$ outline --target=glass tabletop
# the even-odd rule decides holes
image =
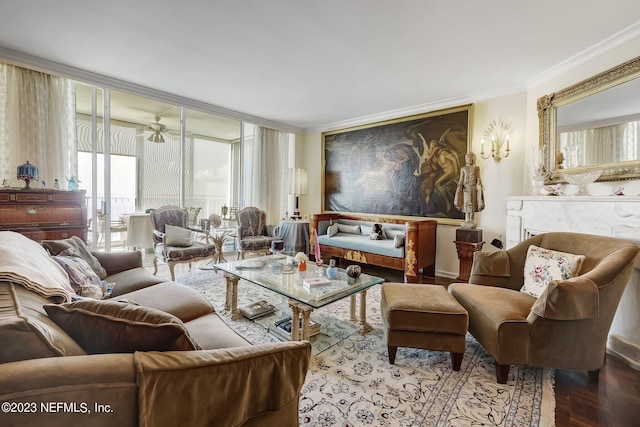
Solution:
[[[305,288],[303,281],[319,277],[316,265],[311,262],[307,262],[307,270],[303,272],[299,271],[297,266],[291,265],[294,261],[293,257],[282,255],[270,255],[261,257],[215,264],[215,268],[238,277],[314,308],[319,308],[384,282],[384,278],[363,274],[354,279],[348,276],[344,269],[338,269],[338,274],[336,278],[328,283],[309,290]],[[326,278],[326,266],[322,266],[322,277]]]

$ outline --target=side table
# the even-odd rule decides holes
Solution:
[[[281,220],[278,225],[279,229],[279,234],[284,241],[285,251],[290,252],[303,252],[308,255],[309,251],[309,235],[310,225],[309,221],[291,220]]]

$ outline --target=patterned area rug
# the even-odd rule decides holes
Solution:
[[[367,295],[367,320],[375,329],[363,336],[356,325],[348,321],[349,313],[348,298],[313,312],[312,318],[322,324],[322,333],[311,338],[314,356],[302,392],[300,404],[300,424],[313,426],[553,426],[555,406],[553,370],[512,366],[507,384],[502,385],[495,382],[494,359],[469,334],[461,370],[456,372],[451,369],[449,353],[403,348],[398,349],[395,366],[389,364],[380,315],[380,285],[370,289]],[[175,279],[198,290],[210,300],[223,320],[254,344],[277,341],[261,323],[243,319],[232,321],[224,310],[225,281],[221,274],[210,271],[194,270]],[[239,281],[239,305],[265,299],[285,311],[287,306],[284,298],[247,282]]]

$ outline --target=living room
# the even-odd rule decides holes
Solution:
[[[189,71],[175,69],[169,52],[174,52],[171,37],[163,38],[155,44],[144,45],[150,31],[137,30],[143,33],[137,53],[155,69],[167,68],[167,73],[185,76],[182,84],[164,87],[158,82],[145,81],[143,72],[129,79],[126,74],[134,70],[119,71],[116,56],[94,63],[75,54],[71,43],[60,43],[61,48],[46,42],[48,33],[57,32],[40,30],[42,34],[37,37],[32,24],[16,28],[29,14],[20,8],[2,15],[4,29],[0,34],[0,58],[3,62],[89,82],[99,82],[104,76],[113,77],[114,88],[123,92],[127,84],[136,92],[153,87],[147,91],[161,99],[168,94],[175,95],[179,105],[190,107],[205,106],[205,111],[245,123],[252,123],[296,136],[286,165],[305,168],[309,176],[307,194],[300,196],[300,211],[307,217],[325,211],[324,138],[327,133],[473,104],[473,112],[469,130],[469,149],[477,154],[485,192],[485,209],[474,216],[485,242],[507,241],[509,215],[508,198],[533,195],[532,170],[541,134],[538,100],[547,95],[557,92],[636,58],[640,49],[639,26],[636,19],[637,5],[621,1],[618,10],[600,32],[583,34],[576,27],[567,32],[577,39],[584,37],[585,43],[576,43],[545,58],[547,66],[529,74],[513,66],[522,60],[513,51],[497,49],[495,54],[487,45],[487,53],[478,54],[471,63],[478,68],[508,68],[521,80],[505,79],[506,85],[481,86],[462,92],[440,93],[434,96],[421,86],[416,91],[422,93],[417,97],[409,97],[375,110],[351,107],[349,84],[356,85],[352,76],[344,86],[337,85],[321,96],[302,87],[297,87],[298,98],[307,98],[307,104],[324,104],[326,109],[318,111],[311,122],[291,110],[302,109],[291,97],[286,100],[297,107],[283,108],[281,112],[266,112],[277,109],[257,98],[243,99],[242,89],[236,88],[237,99],[211,97],[204,100],[193,95],[193,82],[198,81]],[[526,53],[528,57],[543,56],[539,51],[550,50],[550,39],[556,38],[558,31],[540,30],[541,22],[548,22],[545,15],[526,10],[509,21],[501,21],[495,15],[488,24],[476,22],[476,28],[506,24],[508,37],[521,37],[517,30],[523,16],[535,16],[536,29],[526,39]],[[460,269],[455,245],[457,224],[445,223],[438,225],[437,240],[436,275],[450,279],[456,278]],[[481,156],[481,137],[492,119],[508,121],[514,129],[510,137],[510,154],[499,162]],[[609,196],[621,186],[628,196],[640,194],[640,179],[601,180],[587,186],[591,196]],[[353,10],[340,8],[344,15],[323,13],[321,23],[301,19],[305,24],[331,28],[345,25],[358,14]],[[329,58],[316,62],[307,58],[303,59],[288,59],[293,63],[305,62],[300,68],[287,64],[301,74],[316,66],[328,74],[336,75]],[[395,86],[403,86],[402,77],[390,77],[385,80],[377,80],[379,98],[390,98]],[[270,222],[276,221],[292,210],[292,197],[285,193],[271,215]],[[240,55],[273,53],[273,46],[254,38]],[[372,58],[360,58],[364,65],[348,74],[359,76],[354,80],[366,80],[366,68],[379,66]],[[165,20],[167,14],[148,2],[144,20]],[[590,16],[578,17],[593,25],[580,25],[589,28],[597,27],[599,7],[589,6]],[[268,81],[271,71],[245,87],[247,91],[259,92]],[[560,28],[569,17],[578,18],[562,8],[549,26]],[[407,49],[417,52],[431,48],[427,42],[412,40]],[[302,30],[285,19],[285,25],[274,33],[288,32],[293,34]],[[347,104],[341,116],[330,115],[331,104]],[[385,13],[397,13],[377,4],[380,19],[367,22],[381,24]],[[206,40],[222,40],[233,31],[224,34],[206,33]],[[43,5],[48,26],[58,16]],[[18,164],[7,165],[5,174],[15,181],[15,168]],[[78,4],[67,6],[66,13],[78,13],[84,6]],[[368,54],[377,51],[365,41],[356,39]],[[387,54],[394,59],[393,50],[380,45],[380,58]],[[105,42],[96,34],[90,46],[100,46]],[[274,88],[262,95],[266,99],[279,96]],[[211,16],[221,16],[226,8],[209,10]],[[349,49],[336,40],[331,49]],[[243,74],[256,76],[261,73],[247,68]],[[421,62],[417,69],[438,68]],[[564,183],[561,187],[570,194],[575,189]],[[485,244],[484,251],[498,251],[496,247]],[[202,63],[195,59],[188,68],[196,68]],[[286,12],[287,5],[279,5],[278,12]],[[350,48],[352,57],[360,57],[354,48]],[[221,72],[219,79],[230,79],[229,75]],[[559,7],[550,2],[546,5],[552,10]],[[501,38],[493,38],[493,42],[500,46]],[[408,60],[401,67],[413,68]],[[250,18],[238,13],[235,19]],[[496,10],[505,5],[496,1]],[[473,79],[465,73],[460,79]],[[313,86],[314,80],[309,78],[308,85]],[[219,210],[217,204],[209,213]],[[428,72],[420,71],[434,80]],[[249,105],[260,104],[252,110]],[[248,63],[256,59],[244,58]],[[456,62],[455,55],[448,60]]]

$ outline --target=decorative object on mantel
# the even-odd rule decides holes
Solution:
[[[580,196],[584,196],[588,195],[586,189],[587,185],[594,182],[598,179],[602,172],[601,170],[596,169],[582,172],[568,173],[563,173],[564,179],[570,184],[578,186],[578,192],[574,195]]]
[[[31,189],[30,185],[30,181],[34,180],[38,180],[39,176],[39,172],[37,167],[29,163],[28,159],[25,164],[18,166],[17,171],[17,179],[25,181],[26,185],[24,189]]]
[[[9,188],[11,187],[11,183],[9,179],[5,178],[2,181],[2,187],[5,188]]]
[[[486,159],[492,157],[496,162],[500,162],[504,158],[508,157],[510,153],[510,149],[509,144],[510,136],[513,132],[513,126],[508,122],[501,120],[499,122],[492,120],[487,128],[483,133],[484,137],[491,140],[491,152],[485,154],[484,146],[485,142],[484,138],[481,139],[481,158]],[[506,144],[506,150],[502,153],[502,147]]]
[[[620,186],[616,190],[611,193],[611,195],[620,196],[624,196],[624,187]]]
[[[561,189],[562,185],[562,184],[559,183],[554,185],[549,185],[543,186],[541,190],[540,191],[541,194],[549,196],[559,196],[563,195],[563,193]]]
[[[68,183],[68,190],[70,191],[74,191],[78,190],[79,186],[77,185],[81,182],[73,175],[72,174],[70,178],[66,178]]]
[[[533,154],[534,160],[532,182],[533,191],[533,195],[539,195],[544,184],[547,175],[545,171],[544,163],[545,153],[545,146],[540,146],[533,149]]]
[[[56,190],[60,190],[59,180],[57,179],[58,178],[54,179],[53,189]]]

